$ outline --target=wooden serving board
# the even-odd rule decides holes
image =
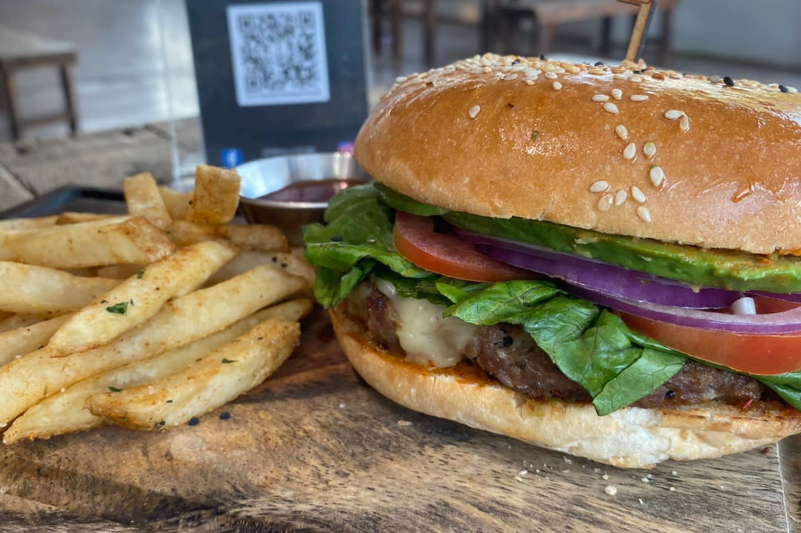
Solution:
[[[0,449],[0,531],[39,531],[183,531],[202,532],[445,531],[787,532],[797,516],[797,506],[787,507],[782,482],[782,465],[790,481],[786,493],[797,502],[799,456],[774,447],[720,459],[693,463],[667,463],[651,471],[621,470],[529,446],[517,441],[408,411],[381,397],[358,378],[339,349],[325,313],[318,310],[304,322],[303,344],[282,369],[262,386],[222,409],[203,417],[196,427],[185,426],[165,433],[137,433],[110,428]],[[618,489],[615,496],[604,492],[609,485]],[[218,417],[224,410],[233,415],[226,421]],[[784,446],[797,451],[798,442]]]

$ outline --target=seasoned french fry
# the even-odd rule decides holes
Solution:
[[[135,361],[143,360],[187,344],[220,330],[262,308],[307,288],[307,281],[269,266],[262,266],[229,280],[170,301],[152,318],[137,328],[124,334],[110,343],[95,349],[74,353],[62,358],[53,358],[47,347],[28,354],[0,368],[0,427],[8,424],[30,407],[58,391],[84,379]]]
[[[0,260],[7,260],[56,268],[76,268],[131,263],[146,263],[160,259],[170,254],[174,249],[174,245],[165,234],[140,217],[134,217],[120,221],[117,218],[59,226],[38,230],[0,231]]]
[[[93,394],[136,387],[178,372],[201,357],[234,340],[261,322],[270,318],[282,318],[286,320],[297,321],[312,310],[311,300],[298,299],[265,309],[235,323],[225,329],[190,344],[144,361],[130,364],[104,373],[80,382],[67,389],[48,398],[30,408],[7,429],[3,436],[3,443],[10,444],[25,439],[45,439],[53,436],[85,430],[100,426],[103,421],[84,408],[85,400]]]
[[[178,192],[165,187],[159,187],[159,192],[167,210],[172,220],[183,220],[192,203],[193,194],[192,192],[186,193]]]
[[[129,214],[133,216],[139,215],[144,217],[153,225],[161,229],[167,229],[172,221],[153,176],[149,173],[140,173],[123,180],[123,188],[125,199]]]
[[[146,265],[134,264],[125,264],[123,265],[114,265],[99,267],[96,272],[98,277],[117,279],[126,279],[137,274],[144,269]]]
[[[0,322],[0,333],[14,330],[19,328],[23,328],[43,321],[43,319],[37,316],[31,315],[12,315]]]
[[[276,227],[268,225],[235,225],[219,226],[203,225],[185,221],[175,221],[170,230],[170,235],[177,245],[184,246],[209,240],[222,239],[229,240],[243,250],[264,252],[289,251],[285,235]]]
[[[92,395],[86,401],[86,405],[91,412],[105,421],[131,429],[156,430],[183,424],[193,417],[202,415],[236,398],[259,384],[276,370],[288,358],[299,341],[300,328],[298,323],[280,319],[268,319],[235,340],[202,357],[183,370],[145,385],[128,389],[117,393],[105,393]]]
[[[27,325],[4,331],[0,335],[0,366],[7,364],[17,357],[27,354],[43,347],[59,327],[68,319],[69,315],[67,315]]]
[[[99,214],[75,212],[66,212],[59,215],[58,216],[55,223],[57,225],[68,225],[86,222],[101,221],[101,220],[110,221],[111,219],[124,220],[125,217],[120,217],[112,215]]]
[[[169,299],[189,293],[201,285],[224,264],[232,259],[239,250],[227,243],[211,241],[184,248],[162,260],[151,264],[139,273],[131,277],[103,295],[103,301],[88,305],[76,313],[53,336],[48,346],[53,357],[62,357],[71,353],[95,348],[138,326],[155,315]]]
[[[191,206],[186,214],[186,220],[202,224],[227,224],[234,216],[239,202],[240,178],[236,170],[230,170],[204,165],[197,165],[195,173],[195,187]]]
[[[75,276],[55,269],[12,262],[0,261],[0,310],[21,314],[45,316],[55,316],[75,311],[91,303],[120,283],[119,280]]]
[[[243,251],[209,278],[208,283],[214,284],[243,273],[259,265],[268,264],[281,268],[294,275],[302,277],[308,281],[312,286],[315,279],[315,270],[303,259],[293,254],[283,252],[267,253]]]
[[[34,229],[41,229],[55,225],[58,217],[58,214],[39,218],[23,218],[0,220],[0,231],[10,231]]]

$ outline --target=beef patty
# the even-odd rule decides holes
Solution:
[[[556,397],[579,402],[588,402],[592,399],[585,389],[565,376],[520,326],[509,324],[500,324],[492,326],[478,326],[475,337],[465,350],[466,358],[507,387],[533,398],[543,399]],[[734,405],[742,405],[768,397],[773,398],[771,391],[752,378],[710,367],[689,360],[681,370],[655,391],[636,402],[635,406],[649,408],[671,405],[685,405],[715,400]],[[396,334],[398,316],[391,301],[374,286],[365,298],[361,291],[353,291],[347,302],[349,313],[363,320],[372,341],[393,355],[404,357],[405,353]]]

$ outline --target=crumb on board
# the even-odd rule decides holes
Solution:
[[[412,424],[412,422],[404,420],[400,420],[396,423],[400,426],[411,426]]]
[[[604,492],[608,495],[613,496],[617,494],[617,489],[614,485],[608,485],[604,488]]]

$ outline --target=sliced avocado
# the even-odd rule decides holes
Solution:
[[[450,212],[442,216],[450,223],[459,228],[501,238],[535,245],[588,258],[601,260],[608,263],[701,287],[715,287],[738,291],[763,291],[779,293],[801,292],[801,259],[777,254],[768,256],[720,249],[705,249],[695,246],[672,244],[654,240],[608,234],[551,223],[517,218],[503,219],[482,217],[466,213]]]

